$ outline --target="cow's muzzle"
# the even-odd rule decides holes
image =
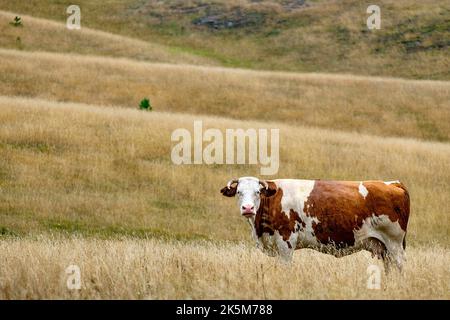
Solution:
[[[241,209],[241,214],[246,217],[250,217],[254,215],[255,213],[255,209],[253,205],[243,205]]]

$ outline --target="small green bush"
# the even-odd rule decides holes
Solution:
[[[16,16],[12,22],[9,23],[15,27],[22,27],[23,25],[22,26],[22,21],[20,16]]]
[[[142,99],[139,105],[139,107],[142,111],[143,110],[151,111],[152,109],[151,103],[149,99],[147,98],[143,98],[145,99]]]

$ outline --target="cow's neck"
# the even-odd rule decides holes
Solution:
[[[260,201],[260,205],[255,217],[253,225],[254,225],[254,231],[257,237],[261,237],[263,233],[267,233],[272,235],[276,229],[277,225],[277,218],[281,211],[281,200],[283,193],[282,189],[278,189],[274,195],[270,197],[266,197],[262,194]]]

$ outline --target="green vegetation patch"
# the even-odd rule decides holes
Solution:
[[[13,141],[13,140],[0,143],[0,146],[9,147],[22,150],[26,150],[37,153],[46,154],[61,153],[65,148],[61,145],[54,144],[46,141],[41,141],[37,139],[31,140],[17,140]]]
[[[447,49],[450,45],[450,19],[446,19],[445,16],[439,17],[428,22],[422,22],[418,21],[418,17],[409,18],[400,22],[393,28],[387,29],[379,38],[377,42],[378,44],[375,50],[378,51],[383,51],[382,47],[388,48],[400,46],[406,53],[412,53],[421,51],[436,50],[442,50]]]
[[[12,230],[4,226],[0,226],[0,238],[5,237],[15,237],[19,236],[19,234]]]

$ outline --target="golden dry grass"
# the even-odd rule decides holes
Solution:
[[[90,104],[123,106],[136,108],[142,98],[149,96],[156,110],[223,116],[244,120],[248,119],[281,121],[286,123],[374,134],[384,136],[395,136],[412,137],[431,140],[448,141],[450,137],[450,83],[442,81],[417,81],[397,79],[362,77],[346,75],[304,74],[272,72],[263,72],[200,66],[139,63],[131,60],[19,51],[1,49],[0,54],[0,95],[17,95],[63,101],[81,102]]]
[[[306,249],[296,252],[291,265],[284,265],[275,259],[267,257],[254,248],[240,244],[195,242],[191,243],[169,242],[150,240],[102,240],[73,238],[65,239],[38,237],[34,239],[12,239],[0,241],[0,259],[2,263],[0,270],[0,299],[119,299],[356,299],[450,299],[450,273],[448,267],[450,260],[450,251],[437,246],[410,248],[407,252],[407,263],[403,274],[391,273],[385,276],[381,262],[371,258],[369,253],[360,253],[339,259]],[[68,265],[78,265],[81,272],[81,290],[69,290],[66,283],[68,276],[65,272]],[[381,289],[367,289],[368,278],[367,267],[374,264],[381,268]]]
[[[220,195],[219,190],[232,177],[248,175],[260,176],[259,166],[241,165],[174,165],[169,158],[173,144],[169,139],[173,130],[184,127],[192,131],[193,121],[202,119],[206,128],[280,128],[280,169],[276,177],[364,180],[375,179],[388,180],[401,179],[410,190],[412,206],[407,239],[409,245],[438,243],[444,246],[449,246],[448,203],[450,199],[450,172],[448,164],[450,147],[448,143],[424,142],[410,139],[386,138],[302,127],[273,122],[240,121],[214,117],[202,117],[155,112],[149,113],[136,110],[75,104],[66,104],[40,100],[2,97],[0,101],[0,219],[6,233],[26,234],[49,231],[104,236],[128,235],[184,239],[200,238],[238,241],[250,239],[248,227],[238,214],[235,202]]]
[[[83,2],[83,30],[71,33],[60,23],[21,14],[26,13],[61,21],[65,19],[63,2],[50,6],[40,0],[15,3],[0,0],[1,8],[20,12],[25,26],[17,29],[7,24],[15,14],[0,10],[0,187],[0,299],[43,299],[48,298],[209,299],[450,299],[450,226],[448,221],[450,194],[450,83],[443,81],[423,81],[343,75],[253,71],[193,65],[220,62],[262,68],[338,71],[446,79],[449,59],[437,50],[405,55],[393,42],[386,52],[370,55],[378,39],[414,39],[418,30],[435,28],[424,45],[433,45],[446,12],[442,1],[427,9],[432,2],[382,1],[385,31],[371,37],[372,44],[362,40],[355,14],[366,9],[352,1],[320,1],[298,16],[312,23],[286,30],[273,38],[236,38],[193,33],[188,37],[165,37],[127,10],[125,18],[119,14],[129,2]],[[178,128],[192,129],[194,119],[203,121],[204,128],[280,128],[280,169],[276,177],[315,179],[364,180],[368,179],[401,180],[410,189],[411,215],[407,237],[407,261],[404,274],[382,275],[382,290],[367,290],[367,265],[382,265],[364,252],[339,259],[308,250],[297,251],[291,265],[284,265],[254,249],[248,226],[238,213],[235,201],[221,196],[219,191],[229,178],[246,175],[260,176],[258,165],[174,165],[170,159],[172,131]],[[65,270],[70,263],[81,266],[82,290],[67,290]],[[142,97],[149,97],[157,112],[136,111]],[[147,42],[84,27],[88,25],[142,39]],[[246,0],[236,0],[226,6],[255,7]],[[401,34],[405,20],[413,23],[410,34]],[[263,4],[280,13],[280,5],[265,0]],[[335,40],[345,34],[345,28],[351,37],[340,44]],[[182,52],[195,50],[211,59]],[[390,34],[388,29],[400,26],[400,34]],[[332,21],[338,21],[341,28],[328,29]],[[390,9],[401,13],[394,20]],[[174,63],[144,63],[136,60]]]
[[[95,30],[82,26],[81,30],[68,30],[65,24],[58,22],[0,10],[0,47],[28,51],[39,51],[60,52],[84,54],[93,54],[101,56],[121,57],[125,57],[137,60],[143,60],[157,62],[184,63],[211,65],[215,64],[213,60],[187,53],[180,52],[176,52],[169,47],[154,43],[117,35],[97,30]],[[23,22],[23,27],[13,27],[9,24],[17,14],[21,17]]]

